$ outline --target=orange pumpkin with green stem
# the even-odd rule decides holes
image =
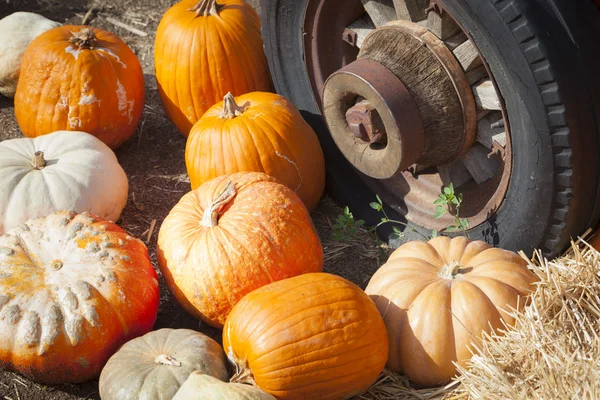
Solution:
[[[222,101],[210,108],[193,127],[187,140],[185,157],[187,169],[193,189],[218,176],[243,171],[263,172],[274,177],[295,191],[309,210],[314,209],[323,193],[325,182],[325,166],[323,153],[318,139],[314,131],[304,120],[294,105],[278,94],[263,92],[252,92],[236,98],[229,92]]]
[[[159,93],[167,116],[182,134],[187,136],[192,126],[211,106],[220,101],[226,93],[232,92],[235,96],[254,91],[271,91],[272,87],[260,29],[260,20],[256,12],[244,0],[194,0],[183,0],[171,7],[164,15],[157,29],[154,52],[156,76]]]
[[[20,75],[14,101],[16,118],[21,130],[26,137],[35,137],[61,130],[71,130],[87,132],[95,136],[114,150],[120,146],[134,134],[144,109],[144,81],[141,66],[133,51],[114,34],[84,26],[67,25],[54,28],[40,35],[29,45],[23,57]]]

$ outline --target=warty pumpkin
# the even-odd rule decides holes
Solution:
[[[253,92],[235,98],[231,93],[227,94],[223,101],[210,108],[192,128],[186,144],[186,166],[193,189],[205,182],[221,175],[244,171],[264,172],[276,178],[296,192],[310,211],[315,208],[324,191],[325,179],[325,166],[323,153],[318,139],[314,131],[304,120],[294,105],[278,94],[263,92]]]
[[[325,273],[309,273],[272,283],[255,290],[241,299],[232,310],[226,321],[223,332],[223,345],[228,358],[235,365],[237,373],[230,381],[252,383],[281,400],[294,399],[346,399],[363,393],[374,383],[386,364],[388,353],[388,338],[383,320],[372,300],[357,286],[341,277]]]
[[[34,139],[26,138],[11,139],[0,142],[0,234],[20,225],[28,220],[46,216],[52,212],[66,210],[78,212],[89,212],[102,218],[114,221],[118,220],[128,198],[128,179],[112,150],[98,139],[87,133],[75,131],[58,131]]]
[[[130,48],[112,33],[84,26],[67,25],[52,29],[38,36],[26,50],[22,60],[21,74],[15,96],[15,115],[20,128],[26,137],[36,137],[60,130],[74,130],[87,132],[97,137],[113,149],[117,148],[134,134],[144,108],[144,85],[143,74],[139,61]]]
[[[523,307],[527,296],[534,288],[537,276],[527,269],[527,262],[514,252],[493,247],[482,241],[473,241],[460,236],[455,238],[437,237],[428,242],[416,241],[405,243],[393,252],[386,263],[374,274],[365,290],[375,302],[386,323],[390,344],[388,368],[403,373],[417,385],[429,387],[444,384],[456,374],[455,362],[462,366],[472,357],[473,343],[478,343],[482,333],[512,325],[514,320],[507,311]]]
[[[9,97],[14,97],[19,75],[22,57],[27,47],[37,36],[46,31],[60,25],[59,23],[48,19],[38,14],[27,12],[16,12],[0,19],[0,33],[2,33],[4,39],[0,41],[0,94]]]
[[[155,322],[159,303],[159,293],[157,276],[150,262],[146,246],[140,241],[130,236],[115,224],[86,213],[79,214],[62,211],[31,221],[0,236],[0,367],[21,373],[33,381],[46,384],[77,383],[98,377],[102,368],[111,355],[126,341],[148,332]]]
[[[109,359],[102,371],[99,381],[99,392],[102,400],[153,400],[172,399],[182,385],[194,371],[209,376],[216,381],[223,383],[229,379],[226,363],[226,358],[222,348],[216,341],[201,333],[188,329],[176,329],[164,328],[159,330],[150,332],[126,343]]]
[[[213,105],[221,101],[224,95],[229,92],[236,96],[255,91],[271,91],[272,87],[260,29],[260,20],[256,12],[244,0],[195,0],[183,0],[168,9],[160,21],[156,34],[154,54],[155,60],[155,70],[158,89],[166,115],[183,135],[187,136],[193,124]]]
[[[215,327],[221,327],[233,306],[246,294],[263,285],[304,273],[321,271],[323,266],[323,252],[319,238],[306,208],[293,191],[264,173],[242,172],[234,174],[219,176],[185,195],[169,213],[160,228],[158,239],[158,256],[159,264],[167,285],[177,300],[190,314]]]
[[[212,376],[204,374],[197,370],[190,375],[173,398],[173,400],[190,400],[194,399],[209,400],[277,400],[276,398],[265,392],[253,386],[236,383],[226,383]]]

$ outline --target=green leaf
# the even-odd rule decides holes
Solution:
[[[365,221],[363,220],[358,220],[354,222],[355,226],[361,226],[365,224]]]
[[[458,198],[454,197],[452,197],[451,202],[452,204],[459,205],[460,203]]]
[[[383,217],[382,219],[381,217],[381,223],[385,223],[389,221],[387,217]]]
[[[434,238],[439,236],[439,232],[436,230],[432,230],[431,234],[431,238]]]
[[[436,205],[446,204],[446,199],[445,197],[441,197],[441,198],[436,199],[433,204]]]
[[[383,204],[381,199],[378,194],[376,194],[376,198],[379,204],[381,205]]]
[[[461,230],[460,228],[454,225],[450,226],[445,230],[448,232],[455,232]]]
[[[444,194],[448,196],[452,194],[452,192],[450,188],[449,187],[445,187],[444,190]]]
[[[444,207],[438,205],[436,208],[435,212],[434,219],[437,219],[444,215],[446,213],[446,209],[445,211]]]
[[[448,187],[450,190],[453,195],[454,193],[454,191],[453,182],[450,182],[448,186]]]
[[[370,205],[371,208],[376,210],[379,211],[380,209],[380,204],[376,202],[371,202]]]
[[[394,232],[400,235],[404,233],[401,231],[400,230],[400,229],[394,226],[392,229],[393,231]]]

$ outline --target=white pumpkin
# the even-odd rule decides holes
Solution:
[[[29,44],[39,35],[44,32],[61,25],[59,23],[48,19],[38,14],[27,12],[16,12],[0,20],[0,35],[3,39],[0,42],[0,94],[9,97],[14,97],[19,75],[22,57]]]
[[[63,210],[79,212],[89,212],[102,218],[113,221],[117,221],[127,201],[128,193],[128,179],[112,150],[100,140],[90,134],[74,131],[59,131],[32,139],[28,138],[11,139],[0,142],[0,235],[28,220],[43,217],[53,212]]]
[[[227,383],[208,375],[203,374],[198,371],[194,371],[183,384],[172,400],[276,400],[276,398],[256,387],[247,384],[233,383]]]

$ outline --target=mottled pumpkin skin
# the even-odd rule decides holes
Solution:
[[[537,276],[528,270],[526,261],[514,252],[492,247],[483,241],[471,241],[464,237],[436,237],[428,242],[416,241],[405,243],[393,252],[386,263],[374,274],[365,290],[375,302],[385,321],[390,339],[388,368],[403,373],[417,385],[430,387],[442,384],[457,374],[453,361],[463,366],[471,357],[472,341],[479,342],[481,333],[503,328],[502,319],[509,327],[515,320],[505,311],[524,306],[527,296],[535,287]],[[452,277],[444,273],[445,266],[456,265],[460,267]]]
[[[293,191],[264,173],[242,172],[218,177],[185,195],[166,217],[160,229],[158,240],[158,258],[160,267],[169,288],[177,300],[190,314],[215,327],[221,328],[231,309],[244,295],[257,288],[275,281],[306,273],[323,271],[323,253],[322,246],[307,209]],[[234,182],[238,194],[221,210],[217,225],[212,227],[202,226],[201,221],[205,210],[223,190],[229,181]]]
[[[40,35],[28,47],[23,57],[20,76],[15,96],[15,115],[20,128],[26,137],[35,137],[60,130],[84,131],[97,137],[114,150],[120,146],[134,134],[144,108],[144,81],[141,66],[133,51],[114,34],[93,28],[97,41],[91,49],[81,49],[70,41],[74,33],[89,27],[68,25],[52,29]]]
[[[172,400],[189,400],[193,399],[210,400],[277,400],[276,398],[251,385],[245,384],[223,382],[209,375],[203,374],[199,371],[194,371],[183,384]]]
[[[323,153],[318,139],[314,131],[304,120],[294,105],[280,95],[264,92],[254,92],[237,97],[235,100],[238,105],[248,107],[242,114],[230,119],[218,117],[223,109],[223,101],[211,107],[193,127],[188,138],[186,146],[186,166],[193,189],[218,176],[243,171],[263,172],[276,178],[296,192],[309,210],[314,210],[323,193],[325,184],[325,165]]]
[[[200,374],[206,374],[216,381],[224,383],[230,378],[226,365],[227,361],[222,348],[215,340],[201,333],[188,329],[177,329],[163,328],[149,333],[125,343],[108,361],[103,369],[98,383],[101,400],[155,400],[172,399],[182,385],[194,371]]]
[[[116,225],[86,213],[78,214],[63,211],[54,213],[45,218],[30,221],[0,237],[0,367],[18,372],[39,383],[52,384],[81,382],[98,377],[102,368],[111,355],[125,342],[149,331],[155,322],[159,303],[159,294],[157,276],[150,262],[146,247],[142,242],[128,235]]]
[[[228,357],[242,371],[249,369],[257,386],[281,400],[286,399],[347,399],[362,393],[374,383],[386,364],[388,353],[388,338],[383,320],[372,300],[357,286],[341,277],[325,273],[310,273],[276,282],[253,291],[238,302],[228,317],[223,330],[223,346]]]
[[[183,0],[167,10],[160,22],[156,34],[154,55],[155,59],[155,70],[158,89],[167,116],[184,136],[188,136],[191,126],[213,105],[221,101],[229,91],[235,96],[254,91],[273,91],[260,29],[260,20],[256,12],[244,0],[218,0],[218,15],[197,16],[195,11],[189,11],[201,0]]]

